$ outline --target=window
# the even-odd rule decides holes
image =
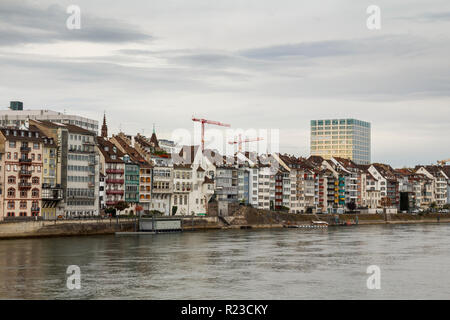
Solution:
[[[39,143],[33,143],[33,149],[39,149]]]
[[[11,159],[11,152],[8,152],[7,155],[7,159]]]
[[[9,176],[8,179],[8,183],[10,184],[14,184],[16,183],[16,179],[15,176]]]
[[[15,202],[13,201],[8,201],[7,208],[10,209],[14,209],[15,207]]]
[[[33,189],[32,192],[32,197],[34,198],[38,198],[39,196],[39,190],[37,189]]]
[[[26,209],[27,207],[27,202],[25,201],[20,201],[20,209]]]
[[[16,146],[16,142],[14,141],[9,141],[9,147],[11,148],[15,148]]]
[[[13,198],[15,197],[15,189],[13,188],[9,188],[7,192],[8,196],[8,197]]]
[[[27,198],[28,194],[27,190],[21,190],[20,193],[20,198]]]
[[[35,184],[39,184],[39,177],[33,177],[32,179],[32,183]]]

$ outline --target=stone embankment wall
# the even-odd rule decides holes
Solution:
[[[317,215],[313,214],[296,214],[256,209],[242,205],[238,210],[225,217],[214,216],[202,217],[181,217],[183,230],[188,231],[214,229],[245,228],[280,228],[286,225],[306,225],[315,220],[320,220],[334,223],[336,215],[324,214]],[[112,219],[101,220],[77,220],[46,221],[0,222],[0,239],[36,237],[69,236],[111,234],[122,231],[135,231],[135,219]],[[358,225],[377,224],[439,223],[450,223],[450,214],[443,215],[435,214],[420,215],[398,214],[381,215],[377,214],[342,214],[337,216],[340,222],[355,222],[357,217]]]
[[[284,225],[296,225],[309,224],[313,221],[321,220],[333,224],[337,216],[340,222],[358,222],[358,224],[385,224],[418,223],[439,223],[450,222],[450,214],[443,215],[439,214],[414,215],[408,214],[342,214],[338,215],[330,214],[298,214],[275,211],[263,210],[242,206],[232,215],[224,218],[228,223],[228,227],[248,226],[251,227],[281,227]]]
[[[118,220],[114,219],[106,219],[104,220],[78,220],[37,221],[9,222],[0,222],[0,239],[5,239],[31,237],[71,236],[78,235],[115,234],[115,232],[122,231],[134,231],[135,223],[133,219],[122,219]]]

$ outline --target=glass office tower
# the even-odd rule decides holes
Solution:
[[[370,123],[354,119],[330,119],[328,120],[311,120],[311,131],[310,150],[311,155],[316,155],[321,156],[326,159],[330,159],[332,156],[346,158],[351,160],[358,164],[371,164],[371,125]]]

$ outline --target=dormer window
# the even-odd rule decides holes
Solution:
[[[28,132],[28,137],[31,137],[32,135],[32,133],[30,132]]]
[[[17,131],[14,131],[13,134],[15,136],[17,136]]]
[[[111,159],[116,160],[116,155],[111,155]]]
[[[21,131],[21,136],[24,137],[24,131]]]
[[[104,150],[108,152],[109,151],[109,147],[107,145],[106,147],[105,145]]]

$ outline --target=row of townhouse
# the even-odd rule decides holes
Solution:
[[[114,207],[120,200],[132,205],[122,213],[128,214],[136,211],[136,205],[141,206],[143,211],[158,211],[166,215],[180,215],[207,214],[208,203],[214,193],[214,181],[215,169],[210,166],[199,157],[197,162],[193,160],[199,147],[187,147],[180,152],[175,160],[163,149],[159,147],[159,143],[155,133],[149,138],[139,134],[134,137],[120,133],[109,138],[105,137],[98,137],[100,153],[104,154],[101,160],[101,168],[105,168],[105,191],[106,198],[101,208]],[[190,159],[185,159],[183,151],[189,153]],[[112,167],[116,169],[112,171],[106,169]],[[117,170],[118,166],[123,168]],[[131,196],[133,192],[136,196]]]
[[[95,136],[92,132],[70,124],[57,124],[46,121],[29,120],[26,125],[19,128],[0,128],[0,214],[0,220],[42,217],[46,219],[54,219],[60,216],[68,216],[77,214],[90,215],[98,215],[98,167],[95,146]]]
[[[449,203],[449,166],[419,166],[409,169],[395,169],[385,164],[358,165],[347,159],[337,157],[326,160],[317,155],[306,158],[279,154],[267,155],[245,152],[227,158],[212,150],[201,151],[199,146],[185,146],[178,152],[169,154],[161,147],[155,133],[149,138],[139,134],[132,136],[121,133],[108,138],[105,118],[101,136],[74,125],[31,119],[23,129],[0,128],[0,198],[1,218],[41,216],[45,219],[99,214],[108,207],[113,207],[124,200],[131,206],[120,213],[129,214],[140,210],[149,211],[156,210],[166,215],[208,214],[208,205],[211,201],[240,203],[267,210],[288,210],[294,213],[339,212],[352,207],[376,209],[388,206],[403,210],[429,207],[434,203],[439,207]]]
[[[390,166],[385,164],[358,165],[350,160],[337,157],[326,160],[318,156],[313,156],[307,159],[284,155],[279,155],[279,161],[289,172],[291,191],[289,207],[290,212],[300,213],[305,212],[336,212],[340,209],[348,209],[350,203],[356,208],[367,208],[374,209],[386,207],[396,208],[400,210],[410,210],[418,208],[427,208],[434,202],[439,208],[450,202],[448,166],[418,166],[413,169],[394,169]]]

